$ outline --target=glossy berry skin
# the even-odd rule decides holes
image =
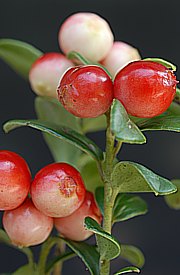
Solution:
[[[136,61],[129,64],[120,71],[117,74],[114,81],[114,94],[115,98],[119,100],[124,106],[129,114],[138,117],[146,118],[150,118],[159,115],[168,109],[173,99],[176,92],[176,85],[177,83],[176,78],[172,71],[168,69],[164,66],[160,64],[155,62],[145,61]]]
[[[85,229],[84,224],[84,220],[87,216],[92,218],[98,222],[100,224],[102,220],[102,216],[99,209],[96,204],[93,194],[90,192],[86,192],[86,196],[84,201],[82,205],[75,212],[69,216],[62,218],[56,218],[54,219],[54,223],[56,228],[60,233],[60,234],[69,239],[76,241],[82,241],[86,239],[92,235],[93,233],[88,230]]]
[[[65,108],[68,111],[78,117],[85,118],[90,118],[99,116],[105,113],[109,108],[112,102],[113,98],[113,84],[110,78],[103,69],[97,66],[91,65],[87,65],[89,66],[84,66],[72,68],[67,71],[61,79],[60,84],[58,88],[58,96],[59,100]]]
[[[28,197],[23,204],[17,208],[13,210],[5,211],[3,217],[3,224],[4,228],[12,242],[14,244],[21,247],[26,247],[36,245],[41,243],[45,241],[48,237],[53,227],[53,219],[46,216],[38,210],[35,207],[31,200]]]
[[[83,181],[79,172],[75,168],[68,164],[64,163],[53,163],[42,168],[36,175],[32,183],[31,187],[31,191],[32,199],[36,207],[47,216],[56,217],[64,217],[69,215],[73,213],[83,203],[85,196],[85,189]]]
[[[17,154],[13,152],[4,150],[1,150],[0,153],[0,210],[8,210],[13,209],[17,207],[21,204],[22,204],[25,199],[27,196],[30,188],[31,178],[31,174],[29,168],[27,164],[23,158]]]
[[[140,60],[141,58],[139,53],[137,49],[126,43],[119,41],[115,41],[112,47],[105,58],[102,62],[102,63],[108,70],[111,74],[113,78],[114,77],[116,73],[124,67],[129,63],[133,61]]]
[[[31,86],[32,90],[38,95],[43,96],[48,96],[50,97],[57,98],[57,92],[56,92],[58,84],[59,84],[59,80],[64,73],[67,69],[74,66],[74,64],[63,55],[62,54],[53,52],[54,53],[47,53],[42,56],[35,61],[31,68],[29,75],[29,79]]]
[[[59,43],[60,47],[65,54],[71,51],[77,51],[85,57],[93,61],[99,61],[105,58],[112,46],[114,38],[111,30],[107,22],[102,18],[96,14],[92,13],[76,13],[66,19],[62,25],[59,31]]]

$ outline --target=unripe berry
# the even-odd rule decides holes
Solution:
[[[59,80],[66,70],[71,67],[75,65],[63,55],[58,53],[46,53],[35,61],[30,71],[29,75],[29,79],[31,86],[32,90],[38,95],[43,96],[47,96],[57,98],[57,92],[56,92],[58,84],[59,84]]]
[[[147,61],[136,61],[129,64],[120,71],[117,74],[114,81],[114,94],[115,98],[119,100],[124,106],[129,114],[135,116],[145,118],[150,118],[159,115],[168,109],[175,95],[176,91],[176,85],[177,83],[176,78],[172,71],[167,68],[161,64],[155,62]]]
[[[24,201],[28,194],[30,188],[31,178],[31,174],[27,164],[23,158],[17,154],[13,152],[2,150],[0,152],[0,210],[8,210],[13,209],[19,206]]]
[[[83,118],[97,117],[105,113],[109,108],[112,102],[113,98],[113,84],[110,78],[103,69],[97,66],[91,65],[87,65],[89,66],[84,66],[72,68],[67,71],[62,78],[59,85],[58,90],[58,94],[59,100],[68,111],[76,116]]]
[[[55,226],[58,231],[65,237],[72,240],[77,241],[82,241],[86,239],[92,235],[93,233],[85,228],[84,225],[84,220],[87,216],[92,218],[98,222],[100,225],[102,218],[102,216],[99,209],[96,204],[92,193],[88,192],[86,192],[86,196],[84,201],[82,205],[75,212],[69,216],[62,218],[58,218],[54,219]]]
[[[3,224],[4,228],[12,242],[14,244],[21,247],[26,247],[39,244],[45,241],[48,237],[53,227],[53,219],[46,216],[38,210],[35,207],[30,199],[26,199],[26,201],[19,207],[13,210],[5,211],[3,217]]]
[[[73,213],[83,203],[85,195],[85,189],[83,181],[79,172],[75,168],[68,164],[64,163],[55,163],[46,166],[39,171],[36,175],[32,183],[31,190],[32,199],[36,207],[47,216],[56,217],[64,217]]]
[[[107,55],[113,44],[113,35],[111,30],[108,24],[104,19],[97,15],[92,13],[76,13],[66,19],[62,25],[59,32],[59,41],[60,47],[65,54],[71,51],[77,51],[85,57],[93,61],[99,61],[103,59]]]
[[[113,45],[109,52],[105,58],[102,62],[102,64],[106,67],[113,77],[114,77],[116,73],[130,62],[134,61],[139,60],[141,59],[140,55],[137,49],[131,46],[126,43],[120,41],[116,41]]]

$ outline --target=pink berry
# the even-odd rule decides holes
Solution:
[[[54,221],[56,229],[65,237],[72,240],[77,241],[82,241],[86,239],[92,235],[93,233],[90,231],[85,229],[84,224],[84,220],[87,216],[92,218],[98,222],[100,224],[102,220],[102,216],[99,209],[96,204],[92,193],[88,192],[86,192],[86,196],[84,201],[82,205],[75,212],[69,216],[62,218],[55,218]]]
[[[35,207],[30,199],[26,199],[26,201],[22,205],[17,208],[13,210],[5,211],[3,217],[3,224],[4,228],[12,242],[14,244],[21,247],[26,247],[39,244],[45,241],[48,237],[53,227],[53,219],[46,216],[38,210]]]
[[[21,204],[22,204],[25,199],[27,196],[30,188],[31,178],[31,174],[27,164],[23,158],[17,154],[13,152],[2,150],[0,152],[0,210],[8,210],[13,209],[17,207]]]
[[[66,70],[71,67],[74,66],[72,62],[65,57],[64,55],[57,53],[46,53],[35,61],[35,62],[32,66],[31,71],[30,69],[29,79],[31,86],[32,90],[38,95],[43,96],[47,96],[57,98],[57,92],[56,92],[58,84],[59,84],[59,80]]]
[[[39,171],[36,175],[32,183],[31,190],[32,199],[36,207],[47,216],[56,217],[64,217],[73,213],[83,203],[85,195],[85,189],[83,181],[79,172],[75,168],[68,164],[64,163],[55,163],[46,166]]]
[[[102,62],[102,64],[106,67],[113,77],[114,77],[116,73],[130,62],[141,59],[140,55],[137,49],[123,42],[117,41],[115,42],[114,42],[113,46],[105,58]]]
[[[58,89],[58,94],[59,100],[68,111],[76,116],[83,118],[97,117],[105,113],[109,108],[112,102],[113,98],[113,84],[110,78],[103,69],[97,66],[91,65],[86,66],[76,67],[70,69],[65,73],[60,82]]]
[[[59,32],[59,41],[60,47],[65,54],[71,51],[77,51],[85,57],[93,61],[99,61],[103,59],[107,55],[113,44],[113,35],[111,30],[108,24],[104,19],[97,15],[92,13],[76,13],[66,19],[62,25]]]

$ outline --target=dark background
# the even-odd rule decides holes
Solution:
[[[176,0],[166,0],[146,1],[142,0],[81,1],[33,0],[29,1],[19,0],[0,0],[0,37],[19,39],[30,43],[44,51],[59,51],[57,40],[57,35],[59,27],[65,18],[74,12],[83,11],[91,11],[99,14],[108,20],[113,30],[116,40],[121,40],[131,44],[139,49],[143,57],[162,57],[180,66],[180,25],[179,14],[180,2]],[[146,263],[142,271],[142,275],[179,275],[179,250],[180,212],[171,210],[166,206],[162,197],[157,198],[152,194],[142,196],[147,200],[149,207],[149,213],[145,216],[139,217],[120,224],[115,228],[115,233],[121,242],[137,245],[144,251],[146,258]],[[145,145],[124,145],[120,157],[122,159],[136,161],[141,163],[169,179],[180,178],[180,172],[179,168],[180,156],[179,135],[176,133],[160,132],[147,133],[148,143]],[[31,91],[28,84],[11,70],[7,65],[0,61],[0,118],[1,124],[5,121],[12,118],[35,118],[33,106],[34,95]],[[0,129],[0,148],[14,151],[22,155],[30,165],[33,175],[45,165],[53,161],[40,133],[31,129],[23,128],[6,135]],[[0,244],[0,272],[12,272],[26,261],[25,257],[12,249]],[[77,258],[65,264],[64,274],[88,274],[83,264]],[[99,133],[90,136],[103,148],[104,144],[104,133]],[[118,271],[117,267],[126,263],[117,259],[113,267],[113,271]],[[176,74],[180,78],[180,72]]]

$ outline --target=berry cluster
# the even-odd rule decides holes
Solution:
[[[158,63],[150,61],[139,61],[140,57],[138,51],[128,44],[118,41],[113,43],[113,35],[107,22],[97,15],[90,13],[78,13],[69,17],[62,25],[59,32],[59,43],[62,50],[65,54],[71,51],[77,51],[92,62],[90,63],[95,65],[76,65],[61,54],[57,53],[48,53],[39,58],[33,65],[30,72],[29,78],[32,89],[39,95],[57,97],[62,104],[69,112],[78,117],[85,118],[91,118],[99,116],[105,113],[109,108],[114,97],[122,103],[129,114],[134,116],[148,118],[156,116],[164,112],[170,105],[175,95],[176,89],[176,78],[172,71]],[[112,75],[114,82],[102,67],[102,64]],[[97,62],[101,62],[101,67],[97,66]],[[73,61],[77,64],[77,59]]]
[[[92,233],[84,229],[84,217],[89,216],[101,224],[101,214],[96,204],[92,193],[86,191],[82,178],[78,171],[73,167],[64,163],[56,163],[48,165],[40,170],[32,181],[30,171],[27,164],[23,158],[17,154],[9,151],[0,151],[0,210],[4,210],[3,221],[3,226],[13,243],[19,246],[30,246],[39,244],[45,241],[51,232],[54,224],[60,234],[73,240],[81,241],[89,237]],[[72,222],[76,226],[72,233]]]

